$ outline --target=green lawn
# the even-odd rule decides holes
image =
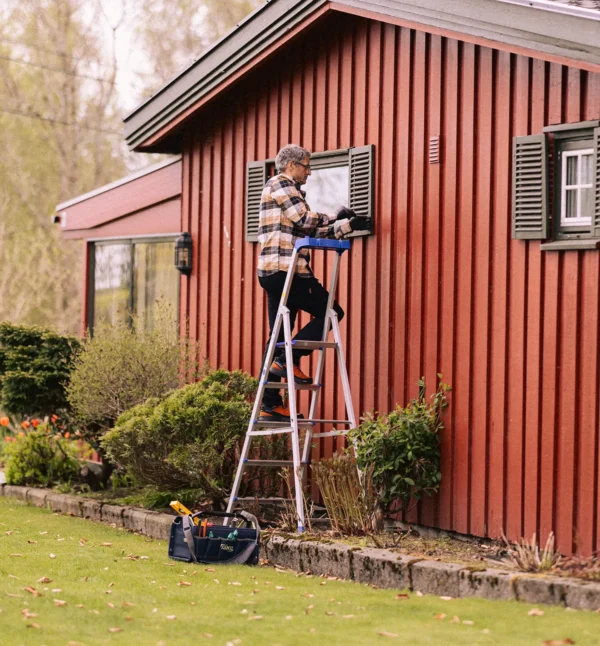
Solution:
[[[234,566],[210,569],[168,560],[166,544],[97,523],[58,515],[0,497],[0,646],[63,646],[79,644],[149,645],[232,644],[252,645],[361,644],[391,643],[417,645],[541,644],[546,640],[571,640],[579,646],[600,643],[600,614],[567,611],[563,608],[543,607],[544,616],[528,616],[531,606],[514,602],[491,602],[483,600],[447,600],[410,593],[409,598],[397,598],[397,591],[377,590],[353,583],[301,576],[267,567]],[[25,588],[36,589],[37,597]],[[443,612],[445,619],[435,618]]]

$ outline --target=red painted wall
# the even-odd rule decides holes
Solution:
[[[342,325],[356,410],[389,409],[415,395],[421,374],[432,387],[439,371],[453,387],[443,440],[443,479],[441,495],[417,508],[411,520],[459,532],[498,537],[503,529],[511,539],[556,531],[560,550],[588,553],[600,548],[599,481],[599,296],[600,256],[594,251],[540,252],[540,243],[511,240],[511,137],[541,131],[544,125],[600,118],[600,75],[404,28],[339,14],[307,30],[303,37],[202,111],[184,135],[182,229],[192,232],[195,254],[194,271],[182,292],[182,310],[210,363],[258,374],[268,327],[264,297],[255,276],[258,247],[243,240],[246,162],[273,157],[281,145],[294,141],[315,151],[376,144],[376,236],[355,241],[343,264],[338,299],[348,314]],[[329,418],[342,414],[343,398],[331,364],[327,366],[322,414]],[[441,135],[442,164],[428,164],[429,136]],[[314,254],[315,274],[327,277],[328,268],[322,254]],[[324,438],[317,449],[323,455],[331,454],[336,439]]]

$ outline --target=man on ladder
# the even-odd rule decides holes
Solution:
[[[267,293],[269,325],[272,334],[283,290],[296,241],[307,236],[315,238],[340,238],[354,231],[370,229],[369,218],[358,217],[350,208],[341,208],[336,215],[325,215],[311,211],[301,187],[305,184],[311,172],[309,151],[297,145],[290,144],[283,147],[276,156],[275,164],[278,173],[266,183],[261,196],[258,236],[261,247],[257,272],[260,285]],[[298,310],[309,312],[314,318],[297,333],[293,340],[300,341],[318,341],[322,338],[329,293],[314,276],[309,265],[310,256],[308,249],[301,249],[287,300],[292,329]],[[268,388],[263,395],[260,420],[290,421],[290,411],[284,407],[280,391]],[[278,349],[270,368],[269,378],[273,383],[287,376],[285,349]],[[293,372],[296,383],[309,385],[313,380],[301,371],[299,364],[301,356],[310,354],[312,350],[293,349]],[[335,301],[333,307],[340,321],[345,313]],[[283,341],[284,332],[282,325],[277,342]]]

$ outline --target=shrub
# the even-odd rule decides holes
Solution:
[[[6,322],[0,324],[0,408],[5,413],[26,417],[38,416],[45,417],[58,412],[62,414],[70,408],[66,396],[66,388],[74,362],[80,350],[80,341],[75,337],[58,334],[47,329],[17,325]]]
[[[133,316],[133,325],[129,326],[123,322],[110,325],[100,322],[95,328],[93,337],[87,337],[75,364],[68,390],[68,399],[83,437],[102,454],[100,439],[124,412],[154,397],[160,397],[179,387],[186,377],[193,381],[198,375],[198,345],[186,338],[180,340],[178,328],[173,325],[173,311],[163,304],[158,304],[155,327],[151,329],[138,324],[138,318]]]
[[[257,383],[255,379],[239,371],[216,370],[197,383],[186,386],[162,398],[152,398],[121,415],[112,430],[106,433],[102,442],[109,459],[125,468],[140,484],[153,485],[164,490],[198,488],[219,505],[231,487],[239,453],[239,444],[244,437],[251,412],[250,402],[255,392]]]
[[[56,483],[69,482],[78,475],[79,466],[71,446],[64,440],[51,436],[43,430],[37,430],[17,438],[16,442],[9,444],[5,447],[4,454],[6,461],[6,477],[8,484],[17,485],[36,485],[49,486]]]
[[[358,467],[362,472],[370,471],[379,503],[386,512],[398,501],[405,507],[411,499],[419,499],[425,494],[429,495],[439,490],[441,480],[440,463],[440,432],[444,429],[439,417],[447,404],[446,394],[451,388],[441,382],[430,403],[425,399],[425,382],[419,380],[419,396],[403,408],[399,406],[392,412],[382,415],[368,414],[362,418],[361,424],[349,433],[349,439],[354,443]]]
[[[360,535],[371,534],[376,525],[376,518],[375,499],[372,482],[372,468],[367,472],[362,474],[360,478],[356,462],[349,454],[334,454],[332,458],[322,460],[311,466],[333,529],[339,533],[346,535]]]

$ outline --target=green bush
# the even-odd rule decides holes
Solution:
[[[360,425],[348,434],[355,447],[357,463],[361,471],[370,473],[379,504],[387,512],[398,500],[405,507],[411,499],[420,499],[424,493],[428,495],[439,490],[441,480],[440,463],[440,434],[444,427],[439,417],[447,404],[446,394],[451,388],[442,382],[428,404],[425,395],[425,383],[420,379],[419,384],[420,389],[419,396],[403,408],[399,406],[388,414],[378,415],[371,413],[363,417]]]
[[[79,472],[79,465],[74,456],[74,452],[68,442],[50,435],[43,431],[36,430],[18,438],[15,443],[7,444],[3,456],[6,461],[6,477],[8,484],[17,485],[34,485],[49,486],[53,484],[68,482],[77,477]]]
[[[121,415],[112,430],[105,434],[102,445],[110,460],[120,465],[141,484],[153,485],[162,490],[174,490],[186,488],[198,489],[218,504],[230,490],[239,454],[240,443],[244,438],[251,412],[251,403],[257,384],[255,379],[239,371],[216,370],[210,373],[200,382],[186,386],[162,398],[152,398]]]
[[[182,381],[195,379],[198,375],[198,345],[186,338],[180,340],[178,327],[173,325],[173,311],[163,303],[158,305],[155,326],[151,329],[139,324],[134,315],[132,327],[122,322],[111,325],[101,322],[95,326],[94,335],[85,339],[82,350],[75,363],[68,389],[68,399],[73,409],[74,417],[83,437],[102,454],[100,441],[104,433],[113,426],[121,414],[153,397],[160,397],[180,386]]]
[[[27,417],[39,416],[44,417],[55,413],[63,414],[69,407],[66,395],[66,389],[74,361],[80,349],[80,341],[75,337],[58,334],[47,329],[19,325],[3,322],[0,326],[0,409],[9,414]]]

